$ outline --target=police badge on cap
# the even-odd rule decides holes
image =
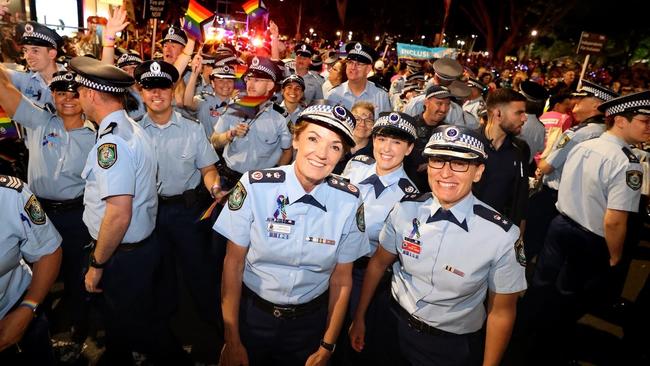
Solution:
[[[393,134],[406,140],[407,141],[413,141],[417,138],[417,134],[415,125],[415,121],[413,117],[407,114],[398,112],[381,112],[373,127],[372,132],[374,134],[378,133],[382,134],[384,133]]]
[[[338,104],[333,106],[329,105],[312,105],[306,108],[298,117],[298,121],[304,120],[308,122],[316,123],[337,133],[343,137],[347,144],[351,146],[356,146],[353,137],[353,132],[356,122],[351,112],[341,105]]]
[[[428,142],[423,153],[425,157],[439,156],[470,160],[486,161],[487,157],[484,148],[484,144],[481,138],[476,131],[463,126],[454,126],[445,125],[436,128]]]
[[[152,60],[141,63],[134,71],[134,76],[136,80],[144,89],[167,88],[171,88],[176,81],[178,80],[179,76],[177,69],[173,65],[163,61],[155,61]]]

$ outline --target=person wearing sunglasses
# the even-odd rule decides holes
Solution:
[[[379,235],[379,245],[367,267],[360,298],[350,331],[350,338],[354,349],[358,351],[364,348],[366,310],[387,266],[392,265],[392,306],[397,318],[397,335],[402,356],[413,365],[497,365],[506,349],[515,319],[517,299],[520,292],[526,289],[523,250],[518,227],[478,199],[472,193],[472,185],[479,180],[484,171],[487,157],[483,141],[478,133],[465,127],[445,125],[435,129],[424,151],[424,156],[428,158],[427,175],[431,192],[406,196],[393,207]],[[486,323],[485,337],[481,330]]]

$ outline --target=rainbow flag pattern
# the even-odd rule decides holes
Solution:
[[[198,221],[202,221],[210,218],[218,202],[216,201],[214,201],[200,216],[198,220]]]
[[[11,139],[17,139],[19,136],[16,126],[3,109],[0,106],[0,140]]]
[[[246,95],[235,101],[235,103],[241,106],[248,107],[256,107],[260,105],[262,103],[270,99],[266,96],[255,97]]]
[[[183,25],[183,28],[188,36],[194,39],[198,42],[202,42],[204,38],[202,24],[214,16],[214,13],[204,7],[195,0],[190,0],[187,11],[185,15],[185,21]]]
[[[266,11],[266,7],[262,1],[260,0],[247,0],[242,6],[242,7],[247,15],[251,15],[258,12]]]

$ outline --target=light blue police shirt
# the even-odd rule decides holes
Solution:
[[[162,127],[151,120],[147,113],[139,123],[152,140],[158,163],[157,179],[158,183],[158,194],[165,196],[181,195],[184,191],[196,188],[201,182],[201,174],[200,169],[215,164],[218,160],[216,153],[205,136],[202,128],[198,123],[185,119],[177,112],[172,112],[170,121]]]
[[[599,137],[604,132],[606,128],[604,123],[587,123],[574,126],[567,130],[555,141],[551,151],[544,160],[554,168],[553,172],[543,177],[543,184],[558,191],[560,184],[560,180],[565,162],[570,151],[579,143],[585,141]]]
[[[288,115],[287,117],[291,122],[294,127],[297,122],[298,118],[301,112],[305,109],[304,105],[300,104],[299,104],[293,112],[289,113],[289,112],[285,105],[285,101],[281,101],[283,102],[279,105],[284,108]]]
[[[248,248],[243,277],[244,284],[262,298],[276,304],[301,304],[309,302],[325,292],[329,286],[329,279],[337,263],[350,263],[369,252],[368,237],[364,231],[362,202],[358,196],[358,189],[353,185],[331,177],[314,188],[308,195],[298,181],[292,164],[273,169],[252,171],[245,174],[231,194],[228,202],[212,228],[237,245]]]
[[[443,124],[462,126],[472,129],[476,129],[480,126],[478,120],[468,112],[465,112],[461,106],[453,101],[450,101],[449,110],[443,121]],[[425,94],[420,94],[420,95],[413,97],[404,107],[403,113],[409,114],[414,117],[417,117],[423,113],[425,108],[424,109]]]
[[[146,112],[146,108],[140,94],[135,88],[136,87],[131,87],[128,91],[133,98],[138,101],[138,105],[137,109],[128,112],[128,116],[134,120],[138,120],[142,118]]]
[[[194,96],[194,100],[197,104],[197,117],[203,128],[208,141],[214,131],[214,127],[218,121],[221,115],[223,115],[227,109],[230,102],[230,99],[223,99],[213,94],[202,94]]]
[[[93,238],[97,239],[106,208],[105,198],[120,195],[129,195],[133,196],[131,221],[121,243],[136,243],[147,238],[154,229],[158,202],[156,188],[156,179],[157,163],[152,140],[138,124],[129,118],[124,110],[117,110],[106,116],[99,125],[99,138],[88,156],[81,178],[86,179],[83,220]]]
[[[531,163],[535,155],[542,152],[544,148],[544,142],[546,131],[543,125],[536,115],[527,113],[527,118],[518,137],[524,140],[529,145],[530,153],[528,163]]]
[[[39,106],[43,106],[49,102],[54,107],[53,98],[49,86],[44,80],[41,74],[38,72],[28,71],[30,72],[24,72],[12,70],[7,70],[11,78],[13,85],[24,95]],[[66,71],[65,67],[56,63],[57,71]]]
[[[324,97],[329,101],[336,104],[340,104],[350,110],[355,103],[361,101],[366,101],[372,103],[375,108],[375,120],[379,117],[379,113],[392,111],[392,109],[388,95],[386,91],[378,87],[372,81],[366,81],[366,87],[362,93],[358,96],[353,94],[349,87],[349,82],[347,81],[335,87]]]
[[[322,85],[324,81],[324,79],[312,71],[308,71],[305,75],[300,75],[303,79],[305,84],[304,97],[304,101],[307,106],[314,100],[323,99]]]
[[[223,157],[228,167],[241,173],[256,169],[264,169],[272,167],[278,163],[283,149],[291,148],[292,137],[287,125],[287,118],[274,109],[272,102],[268,101],[260,106],[260,112],[251,119],[242,116],[238,111],[230,109],[220,117],[215,127],[215,133],[223,133],[236,127],[242,121],[249,125],[248,133],[242,137],[236,137],[224,147]]]
[[[44,256],[53,253],[60,245],[63,240],[41,207],[37,199],[27,186],[17,178],[8,176],[0,175],[0,201],[2,205],[0,212],[0,256],[0,320],[4,317],[23,295],[31,282],[32,274],[31,268],[26,262],[34,263]]]
[[[478,331],[482,327],[486,317],[484,302],[488,290],[500,294],[512,294],[526,289],[523,244],[519,240],[519,229],[508,220],[470,194],[449,209],[459,224],[446,220],[427,222],[442,206],[429,192],[423,195],[406,196],[390,213],[378,239],[384,249],[398,256],[398,260],[393,264],[392,295],[409,314],[434,327],[457,334],[463,334]]]
[[[85,121],[83,127],[70,130],[66,130],[62,119],[56,114],[48,111],[36,105],[23,95],[13,118],[25,128],[27,133],[26,145],[29,150],[28,179],[33,191],[38,197],[58,201],[73,199],[83,195],[85,183],[81,176],[84,166],[85,160],[95,143],[96,133],[94,125],[89,121]]]
[[[637,158],[622,139],[606,131],[600,137],[583,142],[577,145],[570,151],[562,173],[556,207],[560,213],[565,214],[584,228],[604,238],[604,217],[606,209],[610,209],[631,212],[637,212],[639,207],[643,170]]]
[[[378,176],[384,189],[377,195],[377,189],[372,183],[368,182],[368,178],[376,174],[376,163],[374,158],[364,155],[359,155],[350,160],[341,175],[351,180],[349,181],[359,188],[360,195],[364,203],[364,208],[366,231],[369,238],[371,250],[368,256],[372,256],[376,250],[379,243],[379,234],[390,211],[406,194],[413,194],[418,192],[417,188],[407,175],[402,165],[394,171],[382,176]]]

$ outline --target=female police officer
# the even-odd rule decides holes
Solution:
[[[337,162],[353,143],[352,132],[355,122],[350,112],[341,106],[315,105],[308,108],[301,114],[295,129],[293,148],[297,150],[295,163],[274,169],[254,170],[244,174],[229,197],[228,203],[213,228],[229,239],[222,280],[222,306],[225,329],[225,343],[221,359],[223,365],[259,364],[308,365],[324,365],[333,351],[345,314],[352,282],[352,263],[369,250],[363,215],[363,208],[357,187],[329,175]]]
[[[403,356],[413,365],[476,365],[484,355],[484,365],[497,365],[508,341],[515,318],[517,293],[525,289],[523,246],[518,239],[519,231],[516,226],[474,197],[471,191],[472,183],[479,180],[484,169],[485,154],[483,144],[475,132],[460,126],[442,126],[435,129],[424,151],[424,155],[428,157],[428,180],[432,193],[411,195],[407,196],[393,208],[379,237],[380,246],[368,265],[360,299],[350,332],[350,337],[354,348],[359,350],[363,347],[365,313],[372,295],[386,268],[398,258],[393,267],[392,291],[395,311],[398,316],[398,336]],[[480,347],[480,330],[485,319],[484,301],[488,289],[486,347]]]

